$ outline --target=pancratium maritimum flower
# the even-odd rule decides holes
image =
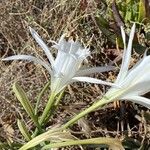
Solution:
[[[134,66],[129,70],[129,66],[130,62],[132,47],[132,42],[134,37],[135,29],[135,23],[132,27],[129,38],[129,40],[127,48],[126,47],[126,42],[125,33],[122,27],[121,26],[121,30],[124,46],[124,51],[122,63],[120,71],[116,80],[115,83],[120,88],[116,88],[112,87],[106,94],[105,96],[110,100],[113,101],[117,99],[124,100],[129,100],[135,103],[137,103],[144,106],[148,108],[150,108],[150,99],[140,96],[150,91],[150,56],[146,56],[146,52],[143,58]]]
[[[27,60],[32,61],[39,64],[43,66],[47,69],[51,76],[51,90],[56,94],[60,92],[63,89],[69,84],[73,82],[78,81],[93,83],[109,85],[115,85],[112,83],[106,82],[101,80],[85,76],[87,75],[98,72],[103,72],[108,71],[113,69],[115,68],[111,66],[101,67],[96,67],[84,69],[81,69],[81,67],[83,60],[87,58],[86,57],[90,55],[90,52],[88,48],[83,48],[79,42],[71,40],[67,41],[66,41],[64,37],[66,35],[62,35],[58,43],[54,42],[56,44],[51,47],[58,49],[58,53],[56,59],[54,59],[48,47],[43,41],[38,34],[34,29],[30,28],[30,31],[33,37],[36,41],[41,47],[44,51],[49,61],[49,63],[33,56],[27,55],[16,55],[5,58],[2,60]]]

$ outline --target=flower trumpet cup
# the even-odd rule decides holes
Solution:
[[[33,56],[27,55],[16,55],[12,56],[2,59],[3,60],[24,60],[33,61],[33,62],[41,65],[47,69],[51,76],[51,91],[56,95],[60,92],[69,84],[77,81],[108,85],[112,86],[115,84],[89,77],[86,76],[93,73],[109,71],[114,69],[114,66],[96,67],[83,69],[81,68],[83,60],[87,58],[90,54],[90,52],[88,48],[86,48],[82,47],[80,43],[77,41],[70,40],[68,41],[65,40],[65,35],[62,35],[60,39],[57,43],[53,41],[53,43],[55,43],[52,47],[57,49],[58,51],[56,58],[54,59],[48,47],[43,41],[36,31],[30,27],[30,31],[33,37],[36,41],[41,47],[44,51],[49,61],[50,62],[47,62]]]

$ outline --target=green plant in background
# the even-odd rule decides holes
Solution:
[[[134,39],[133,42],[133,46],[136,52],[140,54],[142,54],[149,46],[148,40],[149,42],[150,40],[150,31],[149,27],[150,23],[150,5],[148,0],[127,0],[123,1],[119,0],[118,1],[112,0],[111,1],[107,1],[103,2],[105,5],[106,13],[107,11],[106,16],[102,16],[98,11],[97,13],[93,18],[96,23],[105,36],[114,44],[116,44],[116,39],[118,39],[118,43],[121,48],[123,48],[123,44],[121,38],[121,34],[119,30],[120,27],[123,26],[127,28],[127,29],[130,28],[131,24],[135,21],[137,25],[137,29],[142,33],[137,34]],[[143,33],[145,37],[145,38],[144,42],[139,40],[140,38],[140,34]]]
[[[130,22],[136,22],[140,24],[141,22],[141,24],[145,22],[145,23],[150,21],[149,18],[150,20],[149,15],[150,15],[149,6],[149,1],[147,0],[127,0],[123,2],[119,1],[116,1],[117,4],[116,9],[118,7],[120,13],[123,19],[123,20],[125,23]],[[114,5],[115,5],[115,1],[113,1],[112,6],[113,7],[115,7]],[[114,10],[116,8],[112,9]]]

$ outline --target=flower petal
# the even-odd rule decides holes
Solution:
[[[42,60],[37,58],[33,56],[27,55],[15,55],[13,56],[12,56],[2,59],[3,61],[14,60],[25,60],[32,61],[37,64],[39,64],[43,66],[47,69],[50,74],[51,74],[51,69],[49,65],[44,61],[42,61]]]
[[[148,108],[149,110],[150,108],[150,99],[140,96],[132,95],[127,95],[123,97],[120,99],[125,100],[126,99],[132,101],[132,102],[137,103],[143,106]]]
[[[131,30],[129,38],[128,46],[126,50],[125,41],[125,34],[122,28],[121,29],[122,36],[124,44],[124,50],[122,62],[121,68],[117,78],[116,83],[118,83],[124,79],[124,78],[127,74],[129,66],[131,55],[132,48],[132,44],[134,36],[135,30],[135,23],[134,23]]]
[[[150,73],[150,56],[145,57],[142,61],[141,60],[139,64],[139,62],[130,70],[129,70],[128,74],[124,80],[122,81],[122,85],[127,86],[135,86],[140,83],[145,82],[149,82],[150,78],[149,79]]]
[[[117,86],[113,83],[108,82],[106,81],[102,81],[102,80],[89,77],[73,77],[75,78],[71,78],[74,80],[84,82],[93,83],[98,84],[102,84],[112,86],[117,87],[119,86]]]
[[[130,87],[124,94],[140,95],[143,95],[149,92],[150,90],[150,78],[149,81],[147,81],[141,82]]]
[[[36,31],[30,27],[29,28],[31,33],[33,37],[36,41],[41,47],[44,51],[52,66],[53,68],[54,63],[54,59],[51,53],[50,52],[49,48],[48,47],[43,41]]]
[[[78,71],[76,75],[77,76],[82,76],[89,75],[95,73],[105,72],[108,71],[113,70],[116,68],[113,66],[108,66],[104,67],[94,67],[81,70]]]
[[[80,48],[82,50],[83,49],[81,45],[78,41],[70,40],[67,42],[70,43],[70,48],[68,52],[72,54],[75,54]]]
[[[66,40],[64,39],[65,35],[64,33],[60,38],[59,42],[58,43],[54,41],[51,43],[55,43],[54,44],[52,47],[57,49],[61,49],[61,46],[63,46],[65,42],[66,45]]]
[[[121,27],[121,33],[124,46],[125,51],[126,49],[126,35],[122,26]]]
[[[75,54],[76,57],[82,59],[86,59],[86,57],[90,56],[90,52],[89,48],[81,48],[83,47],[79,48]]]
[[[145,60],[149,59],[150,61],[150,54],[148,57],[147,54],[148,49],[146,50],[145,51],[143,56],[144,57],[140,59],[128,72],[128,75],[131,71],[132,73],[132,69],[133,70],[138,67],[138,66],[144,62],[145,62]],[[149,63],[148,62],[148,64],[149,64]],[[146,65],[146,64],[145,63],[145,65]]]

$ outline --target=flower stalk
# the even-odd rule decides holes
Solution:
[[[68,146],[77,145],[82,145],[97,144],[105,144],[109,146],[114,146],[119,149],[121,150],[125,150],[124,149],[120,141],[120,140],[113,138],[102,137],[100,138],[96,138],[81,140],[71,140],[64,142],[56,143],[52,143],[45,146],[40,150],[44,150],[52,148],[56,148]]]
[[[56,94],[52,93],[51,94],[45,108],[39,121],[39,122],[41,125],[44,124],[45,120],[46,119],[48,115],[52,110],[51,110],[53,105],[55,101],[55,95]]]
[[[46,124],[52,114],[53,110],[56,108],[63,94],[63,92],[61,92],[58,97],[55,103],[55,99],[56,95],[55,97],[56,94],[55,93],[51,93],[51,94],[47,103],[46,102],[46,106],[44,110],[40,119],[39,118],[39,123],[41,126]],[[32,137],[35,137],[38,133],[39,132],[37,128],[36,128],[34,133],[33,133]],[[56,104],[57,101],[57,105]]]
[[[95,103],[91,106],[88,108],[84,110],[80,113],[74,117],[72,119],[62,126],[62,129],[65,129],[72,125],[81,118],[91,112],[97,109],[102,107],[106,104],[108,103],[104,97],[101,99],[101,100]]]
[[[40,119],[39,118],[39,122],[40,126],[42,126],[46,124],[45,121],[46,120],[48,120],[48,117],[47,117],[51,111],[51,109],[54,103],[55,98],[55,94],[51,94],[49,99],[44,110]],[[42,130],[39,130],[37,127],[32,135],[32,139],[33,137],[34,139],[35,135],[36,137],[39,132],[42,133],[44,133],[40,131]]]

